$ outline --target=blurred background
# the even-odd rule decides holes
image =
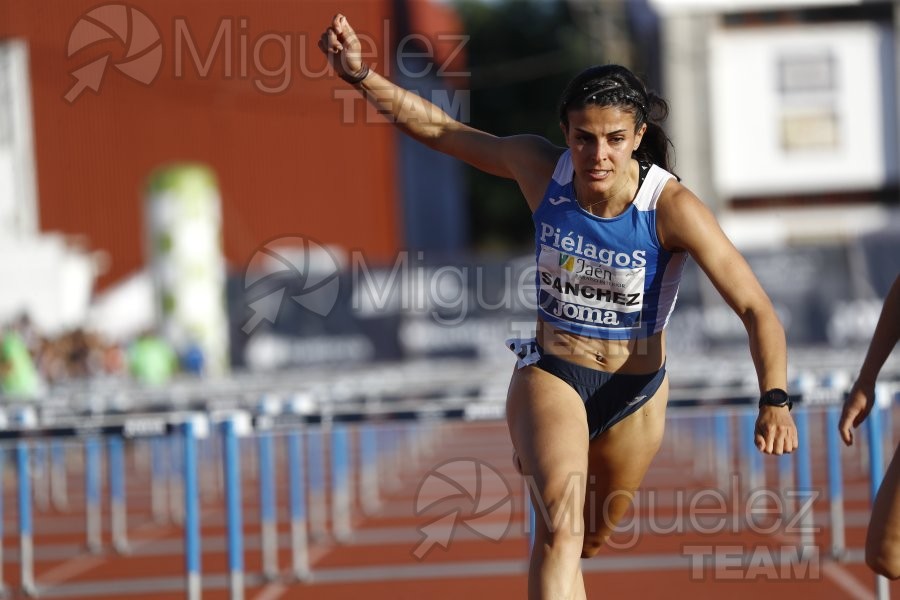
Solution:
[[[462,120],[498,135],[534,132],[562,145],[555,104],[568,79],[591,63],[617,62],[631,67],[671,103],[666,128],[675,144],[675,171],[716,213],[727,233],[748,258],[782,317],[791,349],[792,368],[858,369],[889,285],[900,270],[898,63],[900,5],[897,1],[659,0],[428,0],[264,1],[138,0],[122,3],[0,1],[0,323],[4,323],[0,377],[7,397],[31,398],[84,379],[135,380],[151,386],[175,379],[388,364],[421,359],[496,361],[505,379],[512,360],[502,341],[533,329],[531,217],[514,183],[485,175],[406,139],[330,73],[315,43],[335,12],[344,12],[364,41],[368,61],[382,73]],[[689,267],[669,330],[672,382],[755,386],[743,327],[694,264]]]

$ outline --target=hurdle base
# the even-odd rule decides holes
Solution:
[[[126,556],[132,554],[132,549],[128,541],[113,542],[113,547],[116,553],[120,555]]]

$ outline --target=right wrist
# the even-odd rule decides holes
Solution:
[[[364,63],[358,71],[354,74],[341,73],[339,77],[346,82],[352,85],[357,85],[366,79],[371,72],[369,65]]]
[[[875,387],[876,380],[878,375],[876,374],[869,373],[865,371],[861,371],[858,375],[856,380],[854,384],[855,387],[863,389],[871,389]]]

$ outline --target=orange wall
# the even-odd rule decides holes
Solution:
[[[26,37],[30,45],[35,149],[42,230],[86,235],[90,247],[110,254],[110,270],[100,279],[101,287],[143,266],[142,217],[143,184],[155,167],[175,161],[201,161],[218,172],[223,201],[225,251],[232,269],[241,270],[257,247],[274,237],[294,234],[363,251],[370,260],[390,259],[401,244],[393,128],[382,122],[342,123],[342,105],[333,93],[350,88],[333,77],[305,77],[300,69],[321,71],[325,61],[314,44],[335,10],[335,2],[312,0],[280,1],[135,0],[128,4],[147,14],[160,31],[164,52],[160,73],[151,85],[143,85],[108,67],[98,94],[86,91],[70,105],[63,98],[75,81],[69,73],[109,51],[112,62],[124,60],[124,49],[118,41],[100,42],[67,58],[66,49],[71,29],[98,1],[0,0],[0,36]],[[205,56],[222,18],[233,19],[234,31],[232,78],[224,78],[225,62],[220,53],[207,78],[198,77],[188,51],[183,52],[184,78],[175,78],[174,23],[182,18]],[[260,74],[253,67],[252,46],[266,33],[291,34],[293,67],[290,86],[279,95],[261,93],[253,84]],[[370,33],[382,54],[384,23],[390,20],[391,0],[344,0],[340,5],[359,31]],[[241,30],[248,41],[250,67],[245,78],[239,74]],[[278,46],[264,45],[263,60],[275,65],[282,59]],[[282,77],[263,79],[264,84],[277,85]]]

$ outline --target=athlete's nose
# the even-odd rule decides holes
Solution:
[[[608,157],[609,151],[609,147],[606,141],[601,138],[597,143],[594,149],[594,157],[598,164]]]

